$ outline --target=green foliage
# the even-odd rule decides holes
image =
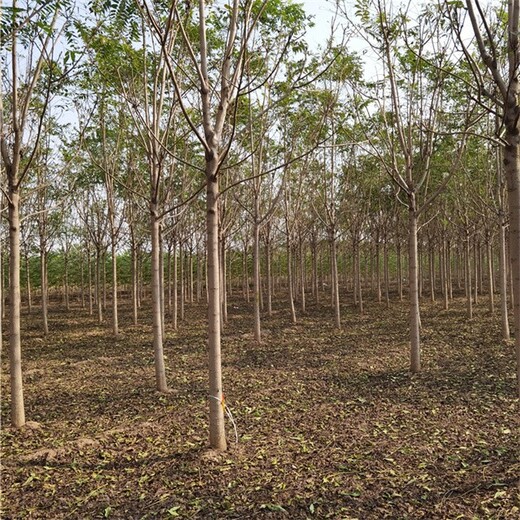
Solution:
[[[135,38],[139,32],[140,20],[140,12],[134,0],[90,0],[88,4],[90,10],[97,15],[110,20],[115,29],[121,34],[133,36]]]
[[[55,35],[55,30],[52,23],[55,17],[59,15],[68,17],[73,4],[72,0],[25,0],[22,2],[17,2],[7,6],[2,5],[1,9],[0,40],[0,50],[10,50],[13,37],[24,47],[28,47],[42,37]]]

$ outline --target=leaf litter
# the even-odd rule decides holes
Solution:
[[[24,362],[27,426],[17,431],[9,427],[8,362],[2,359],[2,519],[116,518],[120,519],[223,518],[445,519],[450,518],[515,519],[520,517],[520,457],[518,400],[515,396],[513,347],[501,343],[498,319],[481,310],[469,323],[464,317],[464,301],[459,300],[445,313],[437,303],[423,303],[423,371],[416,375],[409,374],[405,304],[394,303],[389,309],[368,301],[363,317],[347,305],[343,310],[343,331],[334,330],[331,308],[310,306],[297,325],[290,325],[286,307],[276,307],[273,318],[264,318],[264,343],[256,345],[250,333],[250,305],[230,308],[230,319],[223,332],[223,370],[226,399],[237,427],[238,445],[232,423],[228,420],[228,451],[222,454],[208,449],[205,325],[205,309],[200,305],[187,306],[187,319],[176,332],[166,329],[165,348],[171,393],[160,394],[154,390],[153,352],[150,345],[149,314],[144,310],[138,327],[129,325],[129,309],[123,309],[123,332],[118,340],[111,339],[109,326],[96,326],[90,317],[58,310],[51,314],[51,335],[41,339],[36,315],[25,316]]]

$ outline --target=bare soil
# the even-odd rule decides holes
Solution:
[[[225,398],[237,427],[229,421],[227,453],[208,451],[205,310],[202,304],[190,305],[177,333],[167,326],[165,349],[171,393],[161,394],[155,390],[150,315],[143,309],[138,327],[129,324],[129,309],[123,308],[121,337],[112,339],[108,323],[100,327],[79,307],[68,313],[56,308],[50,314],[50,336],[42,337],[38,314],[24,315],[24,365],[27,426],[17,431],[9,427],[9,388],[7,347],[2,357],[2,519],[157,519],[186,518],[209,519],[306,518],[361,519],[520,519],[520,421],[515,389],[513,345],[500,342],[499,318],[478,307],[472,321],[466,321],[462,299],[445,312],[439,303],[423,302],[423,373],[412,376],[408,371],[407,304],[393,301],[391,307],[369,302],[363,317],[350,305],[343,308],[343,331],[334,330],[332,311],[326,306],[309,308],[294,326],[287,308],[279,306],[272,318],[264,318],[264,342],[257,346],[251,337],[252,307],[244,301],[230,305],[230,319],[223,333]]]

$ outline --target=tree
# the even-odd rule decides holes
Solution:
[[[144,3],[143,9],[150,25],[154,30],[168,64],[180,108],[191,130],[203,148],[206,195],[206,233],[208,292],[208,326],[210,425],[210,444],[214,449],[226,450],[221,363],[221,288],[219,241],[219,174],[235,137],[234,110],[237,105],[235,101],[241,90],[249,87],[243,84],[248,45],[253,36],[255,27],[263,22],[263,16],[274,3],[263,0],[259,2],[247,1],[243,4],[237,0],[223,6],[199,0],[197,10],[173,2],[164,22],[157,14],[157,4],[150,1]],[[169,52],[176,41],[190,61],[185,67],[179,68]],[[191,101],[195,110],[190,110],[188,105]],[[198,26],[198,38],[193,37]]]
[[[20,201],[22,185],[31,167],[42,133],[44,117],[57,82],[65,77],[65,72],[58,63],[55,53],[57,40],[55,29],[67,4],[66,0],[25,2],[13,1],[12,7],[2,7],[8,18],[5,31],[2,26],[1,50],[8,64],[6,75],[9,90],[6,94],[0,90],[0,149],[7,179],[7,192],[10,248],[9,253],[10,285],[9,290],[10,312],[9,350],[11,393],[11,420],[14,427],[22,427],[25,422],[25,414],[22,377],[20,311],[21,300],[20,289]],[[41,91],[43,103],[34,103],[37,91]],[[27,56],[23,55],[22,49],[27,51]]]
[[[412,26],[407,12],[400,10],[393,15],[385,0],[376,0],[371,4],[375,9],[374,22],[370,21],[369,7],[359,4],[359,13],[373,42],[373,50],[379,53],[384,66],[385,76],[383,82],[374,84],[376,91],[372,98],[379,100],[378,123],[381,133],[365,136],[372,144],[371,152],[379,158],[384,169],[395,184],[408,210],[408,250],[410,349],[410,365],[413,374],[421,370],[418,239],[419,219],[443,190],[449,181],[450,175],[433,177],[433,160],[439,137],[438,127],[444,123],[441,116],[444,112],[445,88],[452,65],[449,61],[448,43],[441,33],[439,24],[435,23],[435,13],[426,9]],[[456,166],[452,166],[451,175],[457,170],[465,141],[464,137],[471,111],[468,107],[466,114],[462,114],[462,138],[455,147]]]
[[[464,4],[475,38],[481,63],[479,64],[466,46],[462,34],[462,29],[464,25],[463,6],[462,2],[445,2],[456,35],[476,81],[476,88],[479,99],[486,98],[492,100],[492,106],[487,108],[493,111],[498,111],[500,123],[497,134],[502,143],[504,175],[507,184],[509,211],[509,246],[513,285],[515,337],[515,347],[517,370],[517,392],[520,397],[520,103],[519,99],[520,91],[519,77],[520,63],[520,0],[508,0],[506,9],[499,8],[496,12],[500,20],[499,30],[492,30],[490,15],[486,13],[479,0],[465,0]],[[481,65],[487,71],[494,85],[494,89],[488,89],[481,79]],[[505,32],[505,49],[501,39]]]

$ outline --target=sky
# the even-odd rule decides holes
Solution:
[[[308,37],[309,41],[324,45],[323,44],[330,33],[331,21],[334,14],[333,5],[327,0],[300,0],[303,4],[306,12],[314,17],[315,27],[309,30]]]

